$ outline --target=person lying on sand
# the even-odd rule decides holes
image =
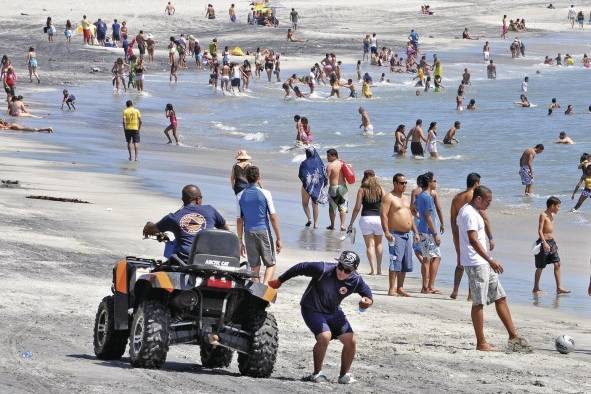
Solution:
[[[6,131],[11,130],[11,131],[34,132],[42,132],[53,133],[53,129],[51,127],[49,128],[33,128],[20,125],[16,123],[10,123],[2,119],[0,119],[0,130],[2,131]]]

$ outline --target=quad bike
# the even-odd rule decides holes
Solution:
[[[188,343],[200,345],[201,366],[208,368],[224,368],[231,363],[234,351],[238,352],[238,366],[241,374],[253,377],[269,377],[273,371],[278,347],[278,330],[275,317],[265,309],[276,300],[276,290],[252,280],[254,276],[246,264],[240,264],[240,242],[234,233],[222,230],[203,230],[196,235],[190,254],[185,261],[174,255],[165,261],[128,257],[116,263],[113,269],[112,295],[104,297],[99,305],[94,325],[94,352],[100,360],[119,360],[125,352],[128,340],[130,361],[134,367],[151,368],[160,368],[164,365],[170,344]]]

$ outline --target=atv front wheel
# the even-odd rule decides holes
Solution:
[[[129,335],[129,343],[130,347],[129,352],[131,363],[134,367],[151,368],[161,368],[164,364],[166,359],[169,346],[169,333],[170,315],[169,311],[160,301],[154,300],[146,300],[140,304],[135,312]]]
[[[203,367],[208,368],[225,368],[229,366],[232,360],[233,354],[232,350],[221,346],[213,347],[211,344],[203,343],[200,347],[201,363]]]
[[[105,296],[99,305],[95,319],[93,339],[94,351],[98,359],[105,360],[119,360],[125,352],[128,334],[128,330],[114,330],[114,305],[113,296]]]
[[[276,320],[272,314],[263,310],[257,312],[249,318],[246,326],[246,330],[252,332],[252,340],[249,352],[248,354],[239,353],[238,358],[238,364],[240,373],[251,377],[262,378],[266,378],[270,376],[273,371],[278,348],[278,330]]]

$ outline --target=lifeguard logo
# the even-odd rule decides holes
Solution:
[[[192,213],[184,215],[180,220],[179,224],[182,230],[190,235],[194,235],[206,227],[206,220],[201,214],[197,213]]]
[[[341,295],[345,295],[348,291],[348,289],[347,288],[343,286],[343,288],[342,286],[339,290],[339,292]]]

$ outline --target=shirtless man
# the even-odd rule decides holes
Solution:
[[[487,75],[488,79],[496,79],[496,65],[494,64],[492,59],[491,59],[488,66],[487,67]]]
[[[359,127],[363,129],[363,133],[366,135],[370,134],[369,135],[373,134],[373,126],[370,121],[368,113],[363,107],[359,107],[358,111],[361,116],[361,123]]]
[[[381,207],[381,222],[384,233],[389,245],[390,258],[389,273],[389,286],[388,295],[410,297],[403,287],[405,278],[407,272],[412,272],[413,234],[416,242],[418,242],[418,237],[412,212],[411,212],[409,199],[404,194],[408,182],[403,174],[398,173],[393,176],[393,191],[383,196]]]
[[[535,147],[526,149],[523,153],[520,159],[519,163],[520,167],[519,174],[521,178],[522,184],[525,185],[525,195],[528,196],[532,193],[532,185],[534,180],[533,165],[533,161],[536,155],[544,151],[544,144],[537,144]]]
[[[170,16],[174,14],[175,12],[175,8],[172,4],[171,2],[168,2],[165,8],[165,12]]]
[[[574,144],[574,142],[571,137],[570,137],[566,134],[567,133],[563,131],[559,133],[559,139],[554,143],[558,144]]]
[[[462,82],[460,82],[464,85],[469,85],[471,84],[470,79],[471,79],[471,75],[468,69],[466,67],[462,76]]]
[[[454,143],[459,143],[459,142],[455,137],[455,136],[457,132],[461,127],[461,122],[457,121],[455,121],[453,126],[448,130],[443,140],[443,144],[450,145]]]
[[[20,125],[16,123],[10,123],[4,120],[0,119],[0,131],[6,131],[11,130],[11,131],[34,132],[42,132],[53,133],[53,129],[51,128],[33,128]]]
[[[411,152],[413,156],[417,156],[424,157],[424,152],[423,147],[420,141],[428,142],[423,132],[422,127],[422,120],[417,118],[415,126],[409,132],[406,139],[406,143],[408,144],[408,141],[411,141]],[[405,145],[405,149],[407,148]]]
[[[548,108],[548,115],[552,115],[553,111],[556,109],[557,109],[561,108],[560,104],[557,102],[556,98],[552,98],[551,103]]]
[[[229,91],[230,89],[229,85],[230,79],[230,67],[228,64],[224,64],[222,68],[221,87],[222,92],[224,93],[224,90]]]
[[[327,173],[329,181],[329,208],[330,226],[327,227],[328,230],[334,230],[336,211],[338,211],[340,218],[340,231],[346,231],[345,224],[348,207],[348,202],[346,198],[346,194],[348,190],[341,168],[344,164],[338,157],[338,152],[332,148],[327,150],[327,159],[328,163],[327,168]]]
[[[462,207],[472,201],[474,191],[480,184],[480,175],[477,173],[470,173],[467,177],[467,187],[465,191],[459,193],[452,199],[450,213],[450,221],[452,232],[453,240],[457,258],[457,264],[454,276],[454,288],[449,298],[456,299],[461,281],[464,272],[464,268],[461,264],[460,259],[459,229],[456,221],[459,212]],[[488,239],[489,247],[490,252],[494,249],[494,243],[489,219],[486,211],[479,211],[484,221],[486,234]],[[470,300],[470,292],[467,299]]]
[[[560,281],[560,258],[558,254],[558,248],[554,238],[554,218],[560,209],[561,201],[557,197],[551,196],[546,203],[547,209],[539,215],[538,232],[539,238],[536,243],[541,245],[539,253],[535,255],[535,265],[536,269],[535,273],[533,293],[537,295],[541,292],[539,285],[540,278],[543,270],[548,264],[554,264],[554,273],[556,284],[556,290],[557,294],[566,294],[571,292],[562,288]]]

